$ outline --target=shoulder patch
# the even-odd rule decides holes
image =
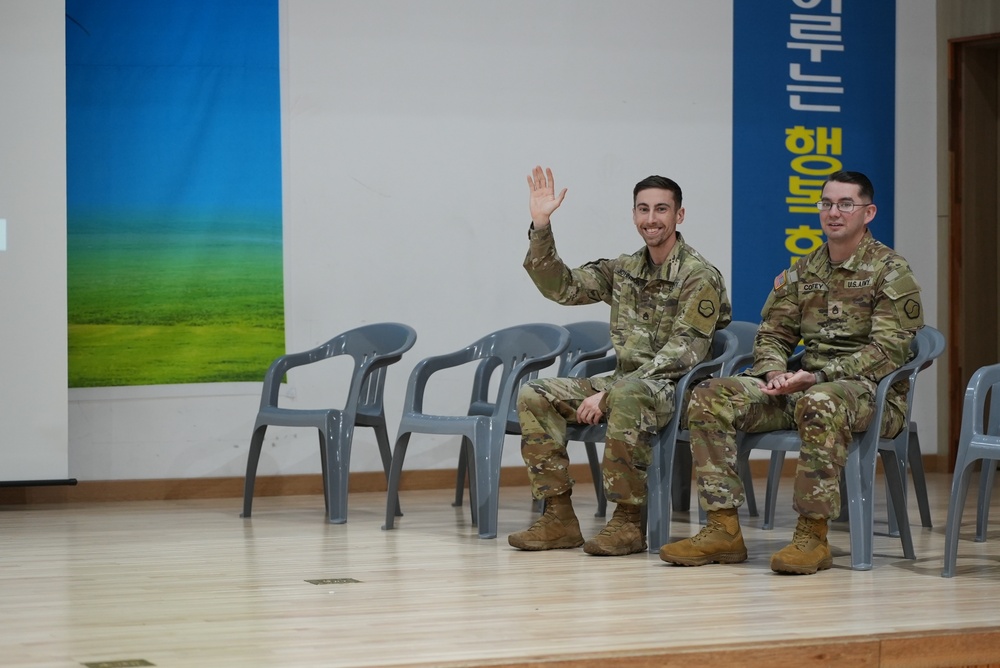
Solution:
[[[892,307],[900,323],[907,328],[914,328],[924,325],[920,289],[912,274],[907,273],[896,276],[894,280],[884,288],[885,293],[892,302]]]
[[[787,281],[787,272],[783,270],[779,275],[775,277],[774,282],[773,288],[776,290],[783,286]]]

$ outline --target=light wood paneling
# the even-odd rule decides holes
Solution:
[[[903,560],[898,540],[877,534],[873,571],[851,572],[847,526],[837,522],[831,533],[835,567],[815,576],[777,576],[768,569],[769,555],[787,542],[795,522],[790,507],[791,484],[783,485],[776,530],[761,531],[759,519],[742,517],[751,559],[741,565],[683,568],[664,565],[654,554],[602,559],[574,550],[522,554],[506,545],[506,533],[524,528],[533,518],[527,487],[502,489],[498,540],[478,540],[465,509],[452,508],[450,489],[404,491],[398,530],[381,531],[384,493],[351,493],[348,524],[327,525],[319,495],[258,497],[252,519],[241,520],[239,499],[0,505],[0,665],[48,667],[143,659],[157,666],[547,666],[812,666],[985,665],[1000,659],[1000,527],[990,531],[988,543],[973,543],[974,511],[967,509],[956,578],[940,578],[949,476],[930,473],[932,511],[940,526],[929,530],[914,526],[917,561]],[[582,484],[574,498],[585,535],[600,529],[591,488]],[[687,513],[676,513],[671,528],[676,539],[698,531]],[[876,518],[884,518],[884,503],[879,503]]]

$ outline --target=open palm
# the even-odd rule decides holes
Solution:
[[[540,166],[536,166],[527,178],[530,190],[529,209],[532,219],[536,227],[547,225],[551,214],[560,206],[568,189],[564,189],[556,196],[552,171],[548,168],[543,171]]]

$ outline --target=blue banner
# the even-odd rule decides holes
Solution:
[[[732,294],[735,319],[757,322],[776,275],[824,242],[815,205],[823,182],[828,175],[841,169],[864,172],[875,186],[876,219],[869,225],[874,236],[887,245],[893,245],[895,109],[895,0],[734,0],[733,227]]]

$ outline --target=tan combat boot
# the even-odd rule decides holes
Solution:
[[[814,574],[819,570],[829,569],[832,565],[832,558],[827,538],[828,529],[827,518],[816,519],[800,516],[791,543],[773,555],[770,564],[771,569],[776,572],[794,574]]]
[[[541,517],[530,527],[526,530],[508,535],[509,545],[522,550],[533,551],[567,548],[575,548],[583,545],[584,541],[579,524],[571,503],[571,490],[560,495],[547,498],[545,510]]]
[[[661,546],[659,553],[661,560],[683,566],[701,566],[710,563],[739,563],[745,561],[748,556],[738,519],[738,512],[736,508],[707,511],[707,524],[693,537]]]
[[[601,556],[621,556],[646,551],[647,545],[643,530],[642,532],[640,506],[618,503],[611,519],[598,535],[584,543],[584,551],[589,554]]]

